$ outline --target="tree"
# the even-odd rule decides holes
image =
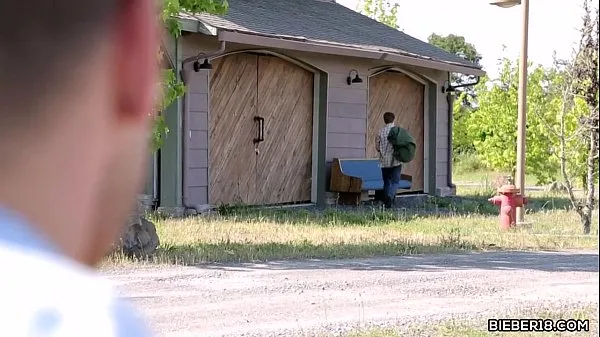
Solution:
[[[228,4],[227,0],[164,0],[161,14],[161,18],[168,33],[177,39],[181,34],[181,28],[176,16],[183,11],[194,14],[203,12],[214,14],[224,14],[228,9]],[[150,114],[154,119],[152,134],[152,152],[157,151],[161,146],[165,137],[169,131],[164,121],[164,117],[160,114],[171,104],[185,93],[185,87],[176,75],[174,69],[164,69],[162,75],[162,80],[163,94],[162,99],[157,105],[156,110]],[[159,50],[158,59],[160,63],[164,57],[163,52]]]
[[[456,97],[453,103],[452,148],[454,160],[460,158],[460,154],[471,154],[475,152],[475,148],[473,140],[468,130],[470,118],[469,119],[471,113],[477,109],[472,103],[470,97],[474,97],[476,93],[470,94],[462,90],[455,94]]]
[[[467,42],[463,36],[451,34],[444,36],[433,33],[428,38],[428,42],[433,45],[448,52],[456,55],[476,64],[479,64],[482,58],[473,44]],[[456,101],[461,103],[461,106],[472,110],[476,105],[475,98],[476,100],[475,92],[472,86],[457,88],[460,100]],[[466,75],[458,73],[452,73],[450,80],[452,85],[458,85],[471,83],[475,82],[476,77],[472,75]],[[462,93],[467,93],[467,95],[459,95]]]
[[[138,210],[129,220],[128,224],[115,246],[127,255],[147,256],[153,254],[157,248],[160,242],[154,225],[143,217],[143,205],[138,200]],[[162,70],[162,84],[163,93],[161,101],[157,103],[155,110],[148,114],[154,121],[151,137],[151,149],[154,153],[160,148],[169,131],[161,113],[171,104],[185,93],[185,87],[172,68]],[[228,8],[227,0],[164,0],[161,17],[167,31],[176,38],[181,35],[180,25],[177,19],[178,14],[184,11],[190,13],[197,13],[204,12],[214,14],[224,14]],[[163,63],[165,56],[163,51],[159,49],[157,58],[159,63]]]
[[[161,100],[150,114],[154,121],[152,130],[151,145],[151,151],[155,152],[160,149],[164,141],[164,137],[168,134],[169,130],[165,122],[162,113],[171,104],[185,93],[185,87],[181,81],[177,77],[173,69],[169,68],[170,69],[163,69],[162,74],[162,83],[163,95]],[[159,58],[162,59],[164,57],[163,52],[159,52]]]
[[[478,109],[473,111],[465,120],[468,136],[472,141],[480,159],[490,168],[511,172],[513,176],[516,164],[516,141],[518,82],[518,64],[505,59],[500,74],[500,79],[492,84],[485,76],[475,89],[479,105]],[[555,140],[554,133],[546,127],[550,125],[558,125],[557,118],[561,103],[561,99],[556,88],[558,75],[554,69],[547,69],[541,66],[530,67],[528,81],[528,103],[529,111],[527,125],[527,140],[526,169],[534,174],[540,184],[555,181],[558,175],[559,165],[558,154],[552,151]]]
[[[358,12],[389,26],[397,30],[399,27],[397,23],[397,13],[399,5],[396,1],[384,0],[359,0],[357,7]]]
[[[469,61],[474,63],[478,63],[481,59],[480,55],[473,44],[466,42],[465,38],[462,36],[451,34],[444,36],[433,33],[428,37],[428,43],[429,43],[450,53],[458,55]]]
[[[593,16],[589,0],[585,0],[583,7],[585,11],[583,22],[579,47],[571,60],[561,63],[563,70],[562,93],[563,102],[560,113],[560,126],[557,134],[559,141],[561,174],[565,184],[572,205],[579,216],[582,224],[584,234],[589,234],[591,230],[592,213],[596,206],[595,193],[595,184],[598,180],[599,140],[599,67],[598,58],[600,17],[597,8]],[[573,189],[573,177],[582,175],[582,170],[584,178],[584,198],[577,198]],[[576,147],[575,155],[571,152]]]
[[[474,148],[472,140],[467,137],[466,129],[468,116],[477,107],[476,98],[476,93],[473,86],[457,88],[456,97],[453,108],[453,152],[456,154],[473,152]],[[473,44],[467,42],[464,37],[457,35],[451,34],[444,36],[433,33],[428,38],[429,43],[450,53],[454,54],[474,63],[478,64],[482,58]],[[450,77],[450,81],[452,85],[459,85],[475,82],[475,76],[468,76],[457,73],[452,73]]]

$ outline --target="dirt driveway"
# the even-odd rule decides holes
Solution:
[[[264,264],[206,265],[195,267],[137,267],[133,269],[105,270],[104,275],[115,282],[123,297],[130,299],[146,316],[158,337],[193,336],[288,336],[296,334],[311,335],[318,331],[340,332],[355,328],[359,325],[393,326],[426,323],[434,320],[506,317],[511,311],[543,307],[559,309],[591,304],[598,305],[599,287],[598,252],[489,252],[451,255],[430,255],[358,260],[330,261],[273,262]]]

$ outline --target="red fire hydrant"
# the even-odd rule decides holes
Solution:
[[[488,201],[500,207],[499,224],[500,229],[506,230],[516,225],[516,208],[527,204],[527,199],[520,194],[520,190],[513,185],[503,185],[498,190],[499,195],[488,199]]]

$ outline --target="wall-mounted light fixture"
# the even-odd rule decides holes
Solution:
[[[510,8],[521,4],[521,0],[495,0],[489,3],[492,5],[494,5],[503,8]]]
[[[198,60],[193,63],[193,68],[195,72],[199,72],[202,69],[212,69],[212,65],[209,63],[208,59],[204,59],[204,61],[201,65]]]
[[[193,61],[192,68],[195,72],[199,72],[202,69],[212,69],[212,65],[209,63],[208,58],[211,57],[221,56],[225,52],[226,48],[226,42],[221,40],[220,48],[216,52],[210,53],[201,52],[196,55],[187,58],[182,61],[182,66],[185,70],[185,65]],[[203,64],[199,63],[200,59],[204,59]],[[182,74],[183,70],[182,68]],[[182,78],[183,80],[183,74]]]
[[[451,85],[449,81],[445,81],[441,89],[442,93],[451,93],[456,91],[456,89]]]
[[[477,85],[480,81],[480,77],[478,75],[475,82],[461,84],[459,85],[452,86],[449,80],[445,81],[441,89],[442,93],[450,93],[455,92],[457,88],[459,88]]]
[[[364,81],[359,77],[358,72],[356,69],[351,69],[347,78],[347,83],[348,85],[352,85],[354,83],[361,83]],[[353,72],[357,74],[355,76],[353,79],[352,76]]]

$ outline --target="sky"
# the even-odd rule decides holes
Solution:
[[[491,0],[460,0],[456,1],[440,0],[400,0],[398,22],[400,29],[407,34],[425,41],[432,32],[441,35],[453,34],[464,36],[467,42],[474,44],[477,50],[483,57],[481,64],[492,79],[498,74],[498,59],[504,57],[515,60],[519,57],[522,41],[522,6],[515,6],[511,8],[502,8],[488,4]],[[528,59],[535,64],[551,66],[553,62],[553,54],[555,50],[559,58],[566,58],[570,57],[579,40],[579,29],[581,25],[583,12],[581,0],[530,0]],[[340,4],[356,10],[357,0],[335,0]]]

